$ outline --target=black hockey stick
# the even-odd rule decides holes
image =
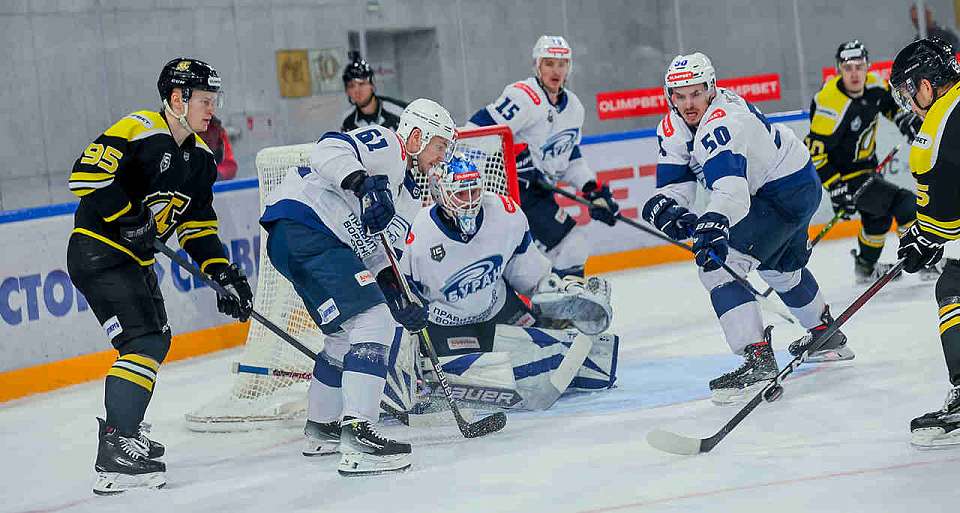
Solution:
[[[762,402],[773,402],[781,396],[783,391],[781,384],[796,368],[803,363],[810,353],[819,349],[820,343],[815,347],[808,347],[791,361],[778,373],[776,377],[759,392],[732,418],[716,434],[704,439],[683,436],[669,431],[658,429],[647,433],[648,444],[661,451],[683,455],[692,455],[709,452],[725,438],[734,428]],[[902,271],[905,261],[901,259],[862,294],[833,321],[829,324],[820,337],[821,344],[827,341],[848,320],[884,286]]]
[[[158,240],[154,240],[154,247],[184,269],[207,285],[220,295],[229,296],[234,296],[234,294],[201,271],[198,267],[181,256],[175,251]],[[312,361],[317,361],[318,355],[291,335],[255,310],[252,310],[250,316],[276,335],[308,357]],[[381,407],[390,414],[405,424],[409,425],[409,418],[407,413],[398,411],[381,400]]]
[[[422,346],[426,351],[432,365],[435,374],[450,408],[456,420],[458,427],[465,438],[474,438],[498,431],[505,427],[507,419],[504,413],[498,412],[471,423],[466,421],[460,411],[453,396],[453,391],[447,379],[426,328],[416,333],[419,337]],[[381,232],[379,237],[394,274],[408,301],[414,304],[420,305],[418,298],[412,293],[406,280],[401,272],[392,248],[385,235]]]
[[[749,292],[755,296],[759,302],[768,304],[769,309],[790,323],[795,325],[796,321],[790,315],[779,308],[766,296],[758,291],[746,278],[740,275],[724,262],[718,262],[724,270]],[[667,236],[656,229],[648,227],[617,212],[615,219],[675,246],[693,252],[692,246],[675,240]],[[575,194],[541,180],[537,182],[543,188],[587,206],[593,205],[590,201]],[[712,253],[710,258],[717,259]]]

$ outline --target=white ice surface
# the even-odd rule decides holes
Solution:
[[[615,330],[621,337],[619,388],[608,392],[562,399],[550,412],[512,414],[504,431],[481,439],[463,440],[455,428],[413,430],[399,426],[385,428],[385,433],[414,442],[413,469],[403,475],[346,479],[336,474],[337,457],[307,460],[300,455],[300,429],[290,429],[237,434],[199,434],[186,430],[182,414],[222,393],[230,384],[229,364],[238,358],[237,350],[164,366],[146,419],[154,425],[152,436],[167,445],[168,485],[165,490],[133,492],[106,498],[91,495],[97,415],[102,415],[102,383],[91,383],[0,405],[0,512],[309,512],[630,512],[635,511],[746,512],[839,511],[935,513],[960,510],[960,450],[917,451],[908,444],[910,418],[940,407],[948,384],[938,335],[933,285],[909,276],[888,286],[844,327],[858,356],[852,362],[803,369],[787,382],[780,402],[762,405],[709,454],[691,457],[662,454],[645,444],[645,432],[660,427],[695,436],[710,436],[738,409],[713,406],[707,399],[707,381],[739,364],[729,353],[692,263],[685,263],[614,274]],[[851,239],[818,246],[811,265],[836,315],[864,288],[852,286]],[[774,343],[783,364],[786,345],[802,331],[767,315],[776,324]],[[891,238],[884,258],[889,260],[897,243]]]

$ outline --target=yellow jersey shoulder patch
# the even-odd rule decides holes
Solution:
[[[936,164],[943,135],[948,119],[954,112],[960,100],[960,83],[956,83],[942,98],[937,100],[927,113],[919,131],[911,146],[909,158],[909,164],[912,175],[921,175],[931,170]]]
[[[850,98],[839,89],[838,84],[841,78],[839,75],[825,82],[823,87],[814,97],[816,111],[811,121],[811,132],[819,135],[828,136],[832,135],[840,123],[850,103]]]
[[[868,72],[866,77],[865,88],[869,89],[872,88],[881,88],[885,90],[889,90],[889,85],[887,81],[874,72]]]
[[[163,116],[156,112],[147,110],[143,110],[129,114],[117,122],[106,131],[104,135],[116,137],[131,141],[137,140],[160,133],[170,134],[170,132],[167,124]]]
[[[208,152],[208,153],[213,154],[212,150],[209,147],[205,142],[198,134],[194,133],[195,140],[196,144],[196,146],[203,149]]]

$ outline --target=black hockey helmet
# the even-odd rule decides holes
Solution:
[[[172,60],[165,64],[160,74],[157,85],[162,100],[167,101],[174,88],[181,88],[184,101],[188,101],[194,89],[215,92],[219,92],[221,88],[221,79],[215,68],[204,62],[194,58],[180,57]]]
[[[940,87],[960,80],[960,69],[950,44],[935,37],[915,41],[909,44],[898,53],[892,66],[890,84],[900,105],[909,109],[909,102],[907,96],[914,99],[920,87],[921,80],[925,79],[929,81],[934,90],[934,102],[936,98],[936,90]],[[921,108],[925,110],[929,109],[929,105]]]
[[[854,60],[860,60],[869,61],[868,52],[864,44],[860,41],[855,39],[842,43],[838,48],[835,55],[835,58],[837,66],[847,61]]]
[[[371,66],[364,60],[360,56],[359,52],[351,51],[349,57],[351,61],[345,68],[342,75],[344,86],[353,80],[367,80],[373,83],[374,72]]]

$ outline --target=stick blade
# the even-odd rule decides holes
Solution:
[[[481,437],[500,430],[504,428],[506,424],[506,416],[503,412],[498,412],[473,423],[461,426],[461,431],[465,438],[472,438]]]
[[[686,437],[672,432],[660,429],[656,429],[647,433],[646,439],[649,445],[654,448],[664,452],[681,455],[695,455],[701,453],[701,439]]]

